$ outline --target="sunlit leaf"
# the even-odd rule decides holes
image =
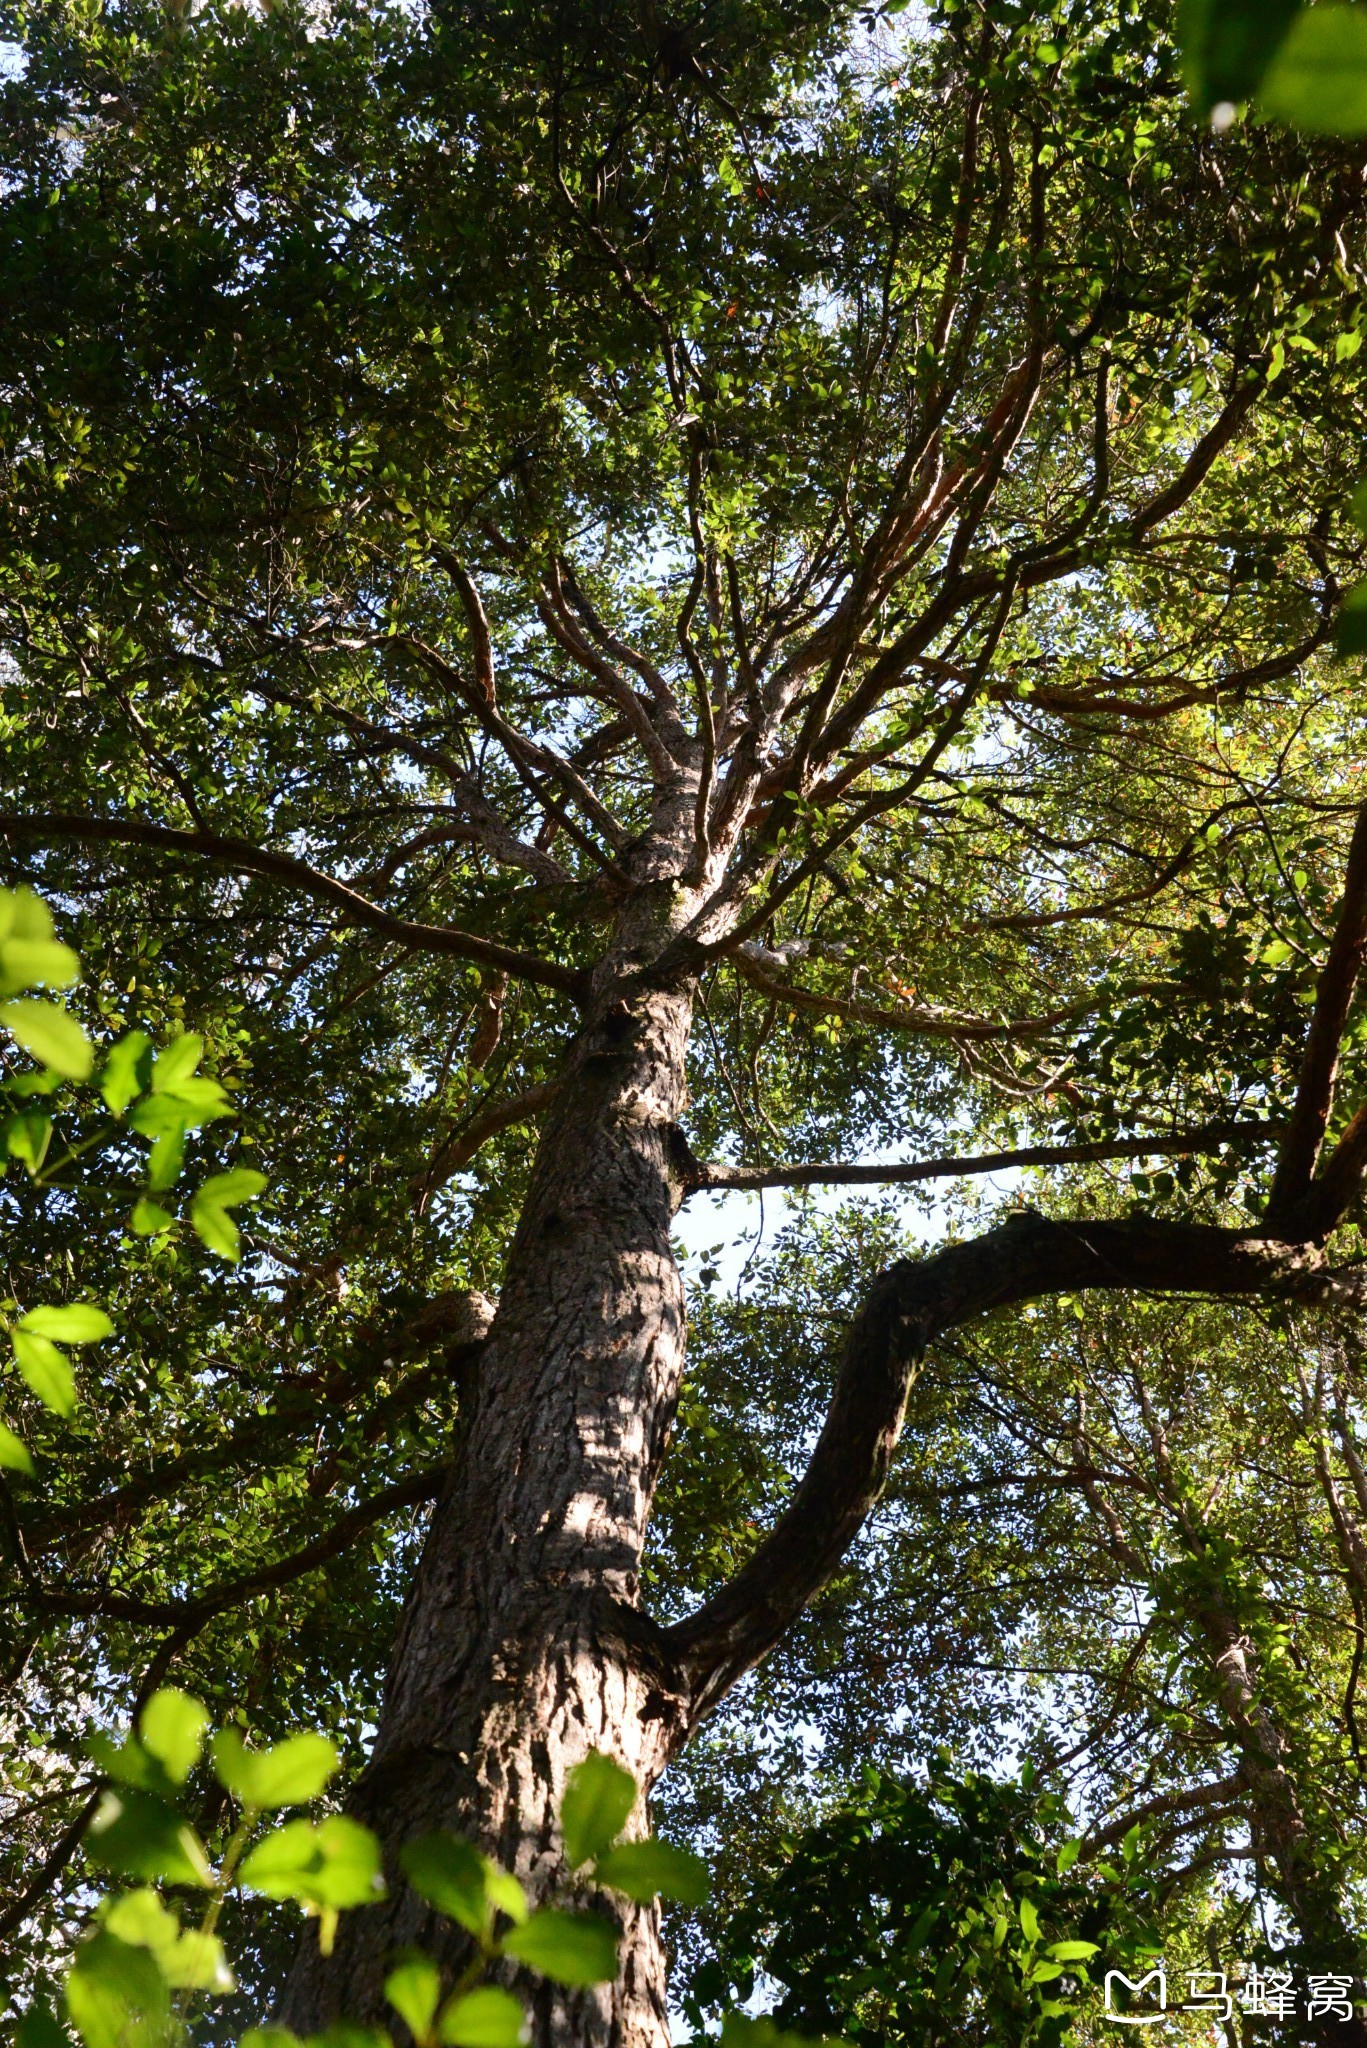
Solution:
[[[161,1688],[153,1694],[144,1707],[138,1722],[138,1734],[143,1747],[159,1760],[173,1784],[183,1783],[199,1760],[209,1719],[208,1710],[200,1701],[175,1688]]]
[[[1298,10],[1257,91],[1260,112],[1301,129],[1322,134],[1353,136],[1367,133],[1367,18],[1362,7],[1339,0],[1323,0],[1323,4]]]
[[[131,1102],[150,1085],[152,1040],[145,1031],[133,1030],[114,1043],[108,1052],[100,1080],[100,1092],[108,1108],[117,1115],[121,1115]]]
[[[438,2038],[450,2048],[519,2048],[530,2039],[530,2027],[522,2004],[512,1993],[496,1986],[482,1986],[451,2001],[442,2011],[437,2028]]]
[[[266,1750],[250,1750],[238,1730],[230,1728],[222,1730],[212,1744],[214,1767],[221,1783],[242,1806],[258,1809],[270,1809],[308,1803],[323,1791],[340,1765],[336,1748],[325,1736],[311,1731],[297,1734]]]
[[[90,1041],[79,1021],[58,1005],[24,997],[0,1005],[0,1020],[7,1025],[21,1046],[44,1065],[67,1079],[81,1081],[87,1079],[93,1067],[94,1051]]]
[[[34,1469],[31,1455],[21,1439],[1,1421],[0,1424],[0,1468],[31,1475]]]
[[[420,2038],[429,2034],[441,1997],[442,1988],[440,1972],[430,1958],[418,1952],[410,1952],[401,1958],[386,1976],[384,1986],[385,1996],[415,2036]]]
[[[113,1334],[114,1326],[107,1314],[95,1305],[87,1303],[75,1303],[59,1306],[36,1306],[21,1317],[17,1327],[39,1337],[77,1345],[101,1341]]]
[[[659,1895],[693,1907],[705,1903],[709,1890],[709,1876],[706,1864],[694,1852],[654,1839],[619,1844],[595,1863],[595,1879],[643,1903]]]
[[[86,1834],[86,1847],[93,1861],[102,1866],[135,1877],[199,1886],[210,1882],[211,1870],[203,1847],[185,1819],[173,1808],[150,1794],[123,1787],[105,1792]]]
[[[88,2048],[157,2048],[169,2014],[169,1988],[153,1954],[147,1948],[126,1943],[102,1928],[80,1945],[64,1986],[68,2016]]]
[[[192,1198],[190,1212],[192,1225],[206,1247],[235,1264],[240,1255],[240,1233],[229,1209],[252,1199],[263,1191],[267,1184],[265,1176],[255,1170],[238,1167],[209,1178]]]
[[[483,1931],[488,1915],[486,1861],[470,1843],[443,1831],[415,1839],[404,1845],[399,1857],[400,1866],[412,1887],[442,1912],[474,1934]]]
[[[547,1907],[533,1913],[524,1924],[513,1928],[502,1940],[502,1952],[539,1970],[542,1974],[570,1987],[614,1980],[617,1972],[618,1930],[601,1916]]]
[[[51,1341],[20,1326],[11,1329],[11,1341],[18,1369],[27,1386],[44,1405],[60,1416],[69,1417],[76,1408],[75,1378],[70,1363]]]
[[[607,1755],[595,1750],[569,1772],[560,1812],[566,1856],[573,1868],[602,1853],[617,1839],[635,1803],[638,1789],[632,1776]]]

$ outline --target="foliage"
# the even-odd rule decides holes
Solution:
[[[735,1921],[727,1955],[698,1976],[692,2011],[697,2021],[709,1987],[729,1976],[734,1995],[749,1997],[757,1969],[783,1989],[776,2019],[801,2031],[838,2030],[854,2043],[1014,2042],[1055,2044],[1074,2040],[1074,2022],[1090,2013],[1104,1968],[1128,1968],[1158,1951],[1159,1942],[1143,1908],[1155,1873],[1140,1875],[1137,1831],[1119,1863],[1078,1864],[1081,1839],[1067,1836],[1069,1816],[1064,1802],[1033,1787],[1029,1766],[1019,1783],[945,1775],[944,1760],[925,1787],[868,1768],[850,1798],[782,1847],[782,1861],[758,1880],[745,1913]]]
[[[323,1736],[305,1731],[263,1749],[249,1747],[236,1727],[223,1727],[209,1745],[213,1774],[236,1812],[215,1865],[182,1808],[201,1760],[209,1717],[202,1703],[173,1688],[161,1688],[145,1703],[136,1726],[119,1744],[103,1737],[92,1748],[107,1785],[87,1833],[93,1863],[102,1871],[151,1882],[101,1898],[64,1979],[66,2017],[87,2048],[158,2048],[187,2040],[200,1996],[222,1997],[235,1983],[217,1928],[229,1891],[240,1889],[300,1905],[317,1924],[320,1947],[330,1954],[340,1914],[372,1903],[384,1893],[380,1842],[369,1830],[340,1814],[273,1824],[271,1815],[316,1801],[338,1770],[338,1751]],[[529,2038],[524,2008],[513,1992],[483,1978],[505,1956],[569,1986],[611,1981],[618,1970],[614,1925],[594,1912],[543,1904],[532,1909],[518,1880],[454,1835],[415,1839],[404,1853],[405,1874],[436,1911],[454,1918],[472,1937],[470,1962],[450,1988],[437,1965],[418,1949],[397,1958],[385,1982],[386,1997],[420,2048],[517,2048]],[[591,1752],[569,1777],[562,1810],[591,1883],[644,1899],[705,1896],[706,1870],[687,1852],[649,1839],[617,1841],[638,1795],[630,1776],[600,1752]],[[33,2007],[18,2031],[23,2048],[66,2040],[42,2005]],[[205,1902],[197,1926],[185,1928],[156,1885],[201,1891]],[[299,2048],[297,2037],[279,2025],[245,2032],[241,2048]],[[359,2041],[386,2048],[386,2032],[343,2024],[310,2042]]]
[[[809,5],[699,5],[683,28],[646,9],[342,5],[324,10],[61,5],[15,10],[3,99],[0,579],[6,872],[4,1024],[40,1065],[8,1064],[6,1495],[5,1935],[16,2006],[74,1945],[87,1892],[88,1738],[126,1722],[172,1670],[220,1727],[312,1732],[360,1767],[408,1573],[463,1422],[472,1297],[500,1287],[542,1114],[657,796],[642,712],[659,677],[699,734],[715,683],[717,762],[769,778],[728,870],[741,934],[702,973],[687,1136],[698,1154],[741,1166],[1152,1143],[1152,1159],[1057,1166],[1005,1196],[1051,1209],[1247,1222],[1291,1101],[1361,788],[1360,678],[1327,650],[1365,550],[1348,498],[1364,442],[1362,180],[1323,91],[1305,49],[1355,11],[1193,8],[1181,57],[1166,13],[1109,0],[939,9],[915,32]],[[1122,1835],[1153,1802],[1165,1931],[1208,1877],[1217,1932],[1290,1937],[1294,1910],[1245,1785],[1222,1804],[1183,1806],[1254,1754],[1249,1718],[1219,1685],[1220,1628],[1251,1643],[1311,1840],[1312,1897],[1361,1927],[1361,1369],[1350,1331],[1294,1318],[1069,1300],[966,1336],[927,1363],[881,1513],[811,1613],[672,1774],[663,1796],[717,1867],[712,1919],[677,1936],[697,1968],[761,1863],[877,1760],[897,1777],[948,1740],[962,1772],[998,1758],[1011,1730],[1064,1780],[1078,1830]],[[659,1612],[678,1616],[746,1557],[803,1469],[847,1309],[906,1238],[889,1206],[804,1216],[730,1291],[693,1266],[691,1376],[645,1573]],[[332,1818],[289,1822],[259,1891],[226,1893],[217,1924],[245,1989],[201,2025],[233,2034],[279,1983],[295,1932],[279,1891],[324,1915],[349,1840]],[[92,1938],[157,2012],[188,1938],[144,1900]],[[598,1840],[587,1790],[570,1844],[628,1897],[691,1882],[662,1850]],[[192,1875],[234,1792],[199,1766],[197,1850],[135,1784],[105,1827],[115,1846],[152,1814]],[[427,1871],[492,1944],[511,1937],[489,1875],[447,1846]],[[1040,2025],[1018,1910],[987,1974],[1003,2025]],[[881,535],[893,551],[842,667],[822,652]],[[976,1910],[1029,1839],[982,1832],[954,1911]],[[409,1958],[392,1997],[411,2032],[441,2024],[429,1972]],[[1367,1085],[1360,1001],[1339,1064],[1345,1103]],[[826,762],[803,779],[820,675],[833,692]],[[957,1192],[917,1222],[966,1229],[991,1211]],[[1271,118],[1210,133],[1208,108],[1249,97]],[[778,676],[791,709],[766,732],[753,704]],[[487,2039],[500,2023],[488,1998],[450,2025]],[[906,1806],[948,1842],[956,1808]]]

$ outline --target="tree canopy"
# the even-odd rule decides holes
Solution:
[[[701,2027],[769,1969],[785,2024],[929,2045],[942,1986],[864,1981],[870,1928],[853,1910],[814,1967],[833,1844],[885,1840],[890,1926],[973,1914],[1048,1874],[1050,1908],[1199,1969],[1288,1947],[1322,1971],[1367,1972],[1361,1685],[1367,1622],[1367,1493],[1358,1207],[1367,1143],[1367,838],[1358,660],[1334,655],[1334,627],[1367,553],[1351,504],[1367,427],[1361,147],[1192,108],[1166,12],[1120,0],[854,14],[814,0],[621,4],[52,5],[17,10],[1,96],[0,583],[3,881],[39,892],[84,968],[72,1005],[98,1046],[138,1029],[151,1049],[193,1033],[218,1096],[149,1170],[126,1111],[74,1074],[12,1101],[4,1185],[7,1317],[46,1301],[100,1302],[115,1333],[82,1361],[74,1414],[5,1379],[2,1417],[35,1459],[0,1472],[7,1579],[0,1922],[16,2016],[81,1931],[101,1776],[88,1747],[170,1681],[266,1739],[305,1725],[339,1743],[350,1810],[382,1836],[395,1902],[347,1918],[333,1974],[352,2018],[375,2021],[378,1957],[420,1925],[394,1859],[420,1817],[467,1832],[542,1895],[568,1766],[610,1749],[713,1865],[713,1906],[673,1926],[677,1999]],[[231,2038],[283,1995],[291,2025],[328,2020],[293,1910],[233,1897],[225,1908],[242,1986],[203,2026]],[[726,1189],[875,1188],[793,1205],[734,1286],[669,1252],[676,1209]],[[985,1977],[959,1955],[964,2041],[1050,2021],[1016,1937]],[[661,2041],[655,2004],[535,2005],[536,2039]],[[191,1776],[202,1836],[232,1823],[231,1787]],[[618,1911],[628,1954],[654,1938],[647,1905]],[[1214,58],[1206,101],[1254,89]]]

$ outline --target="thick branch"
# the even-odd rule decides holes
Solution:
[[[1367,807],[1362,806],[1351,840],[1339,916],[1325,963],[1319,977],[1314,1008],[1304,1050],[1295,1101],[1267,1207],[1267,1220],[1274,1225],[1286,1223],[1309,1192],[1332,1107],[1342,1034],[1367,949]]]
[[[663,1634],[691,1683],[695,1715],[704,1713],[776,1643],[837,1567],[883,1489],[899,1435],[907,1396],[917,1365],[931,1341],[987,1312],[1056,1292],[1095,1288],[1227,1296],[1285,1297],[1313,1302],[1367,1304],[1367,1264],[1330,1268],[1318,1248],[1209,1226],[1148,1220],[1056,1221],[1028,1212],[979,1237],[919,1261],[898,1261],[876,1280],[849,1333],[829,1413],[806,1473],[769,1536],[731,1582],[692,1616]]]
[[[135,820],[59,814],[0,814],[0,836],[33,839],[73,839],[81,842],[142,845],[214,859],[238,871],[281,881],[340,910],[348,922],[424,952],[442,954],[493,967],[583,1000],[589,984],[583,973],[451,927],[428,925],[393,915],[334,877],[325,874],[296,859],[232,836],[163,827]]]

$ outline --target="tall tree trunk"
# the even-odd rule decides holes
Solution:
[[[687,1696],[660,1635],[637,1607],[639,1554],[678,1396],[684,1348],[684,1301],[670,1236],[685,1173],[678,1135],[693,987],[640,991],[630,969],[649,950],[638,933],[616,949],[547,1121],[450,1480],[438,1504],[397,1644],[374,1753],[352,1807],[383,1839],[389,1864],[390,1900],[344,1918],[331,1959],[307,1942],[290,1976],[281,2018],[310,2029],[337,2017],[378,2020],[386,1955],[407,1942],[458,1963],[464,1938],[402,1884],[393,1856],[406,1839],[443,1826],[474,1840],[542,1897],[566,1876],[554,1817],[568,1770],[593,1747],[611,1752],[648,1790],[684,1733]],[[618,1983],[572,1993],[528,1980],[536,2042],[666,2048],[666,1970],[657,1909],[598,1899],[623,1927]],[[680,913],[682,891],[657,882],[642,915],[657,937]]]

